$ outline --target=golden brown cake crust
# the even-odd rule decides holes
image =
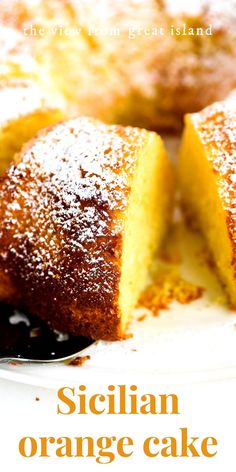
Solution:
[[[236,125],[236,93],[232,93],[225,101],[214,103],[200,112],[189,116],[191,120],[198,132],[202,143],[206,150],[206,155],[209,162],[216,177],[217,186],[223,207],[226,213],[226,220],[229,236],[232,242],[233,256],[232,265],[236,273]]]
[[[12,286],[16,288],[22,308],[38,314],[50,323],[54,328],[99,339],[103,338],[116,339],[120,336],[120,316],[118,304],[118,292],[119,288],[123,221],[130,189],[130,180],[136,167],[137,153],[147,137],[147,131],[113,125],[109,127],[93,120],[85,118],[79,118],[50,128],[40,133],[38,137],[30,142],[17,157],[17,163],[12,165],[0,181],[0,271],[10,278]],[[15,304],[15,296],[5,293],[5,301]]]

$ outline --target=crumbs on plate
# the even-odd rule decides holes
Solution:
[[[79,356],[73,359],[69,364],[69,365],[74,366],[80,367],[88,360],[90,360],[91,356],[89,355],[85,355],[87,356]]]
[[[138,307],[142,307],[151,311],[154,316],[158,316],[160,310],[169,308],[171,302],[175,300],[182,304],[187,304],[201,297],[205,289],[187,281],[175,272],[167,270],[156,276],[152,283],[145,289],[140,298],[138,303]],[[145,317],[139,317],[140,322]]]

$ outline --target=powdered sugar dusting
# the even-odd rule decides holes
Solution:
[[[236,271],[236,129],[235,125],[236,121],[236,94],[232,93],[225,101],[215,103],[199,113],[191,115],[191,118],[200,135],[201,140],[206,148],[207,153],[207,157],[212,166],[213,170],[217,177],[217,182],[218,190],[223,206],[227,213],[227,223],[231,239],[233,243],[234,259],[235,269]]]
[[[48,131],[41,133],[39,138],[31,142],[20,155],[20,162],[10,168],[0,187],[0,266],[14,278],[14,282],[24,294],[24,302],[27,308],[45,316],[65,314],[72,306],[83,307],[84,312],[94,305],[109,311],[117,293],[120,274],[121,236],[131,180],[136,167],[138,154],[149,134],[144,130],[114,126],[108,126],[87,118],[79,118],[53,127]]]

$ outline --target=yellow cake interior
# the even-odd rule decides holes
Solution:
[[[164,149],[164,146],[159,136],[154,133],[148,133],[149,137],[138,158],[138,164],[133,180],[125,221],[122,254],[122,267],[121,271],[119,303],[121,315],[121,329],[124,330],[129,316],[136,304],[140,295],[140,291],[144,288],[150,263],[155,251],[159,246],[166,231],[170,216],[173,199],[173,179],[172,170]]]
[[[212,165],[208,159],[206,147],[202,143],[198,132],[189,115],[186,115],[186,124],[182,142],[179,163],[179,177],[183,198],[183,203],[188,217],[192,223],[200,228],[206,239],[222,282],[228,294],[232,305],[236,307],[236,299],[235,280],[232,265],[232,248],[227,227],[226,210],[225,212],[220,196],[217,181],[220,177],[213,172]]]

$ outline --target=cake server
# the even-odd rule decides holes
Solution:
[[[95,341],[81,336],[73,336],[53,330],[47,324],[37,317],[19,311],[7,305],[1,304],[0,307],[0,362],[7,362],[11,361],[37,363],[49,363],[69,361],[81,355]]]

